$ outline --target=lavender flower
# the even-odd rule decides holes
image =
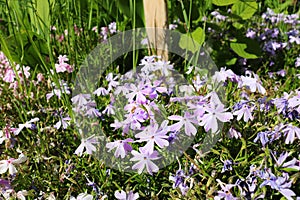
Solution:
[[[146,141],[147,143],[144,147],[145,150],[149,151],[149,153],[152,153],[154,150],[154,143],[158,145],[161,149],[162,148],[166,146],[169,146],[168,137],[167,135],[168,129],[163,128],[159,129],[157,123],[155,123],[147,127],[146,128],[145,130],[135,135],[136,138],[138,138],[140,139],[136,141],[139,142],[144,142]],[[165,123],[168,123],[166,120]]]
[[[252,113],[254,109],[254,107],[252,106],[250,106],[245,103],[243,103],[241,108],[240,109],[233,112],[233,115],[237,115],[237,119],[238,121],[243,117],[244,122],[248,122],[250,118],[251,122],[254,119],[252,115]]]
[[[293,143],[295,139],[295,136],[299,137],[297,138],[300,139],[300,128],[297,127],[290,124],[284,129],[283,128],[283,132],[286,134],[286,138],[285,143],[288,144]]]
[[[114,152],[115,157],[119,157],[124,158],[126,156],[127,152],[128,152],[132,151],[132,147],[127,143],[129,142],[133,142],[134,140],[130,138],[128,138],[124,140],[113,141],[115,142],[110,142],[106,144],[106,148],[110,149],[109,150],[109,153],[112,149],[116,148],[115,153]]]
[[[189,112],[185,112],[184,115],[184,117],[176,115],[169,116],[168,118],[169,120],[178,121],[178,122],[170,126],[170,130],[173,131],[179,131],[184,125],[185,130],[185,134],[189,136],[194,135],[196,135],[197,131],[196,127],[193,125],[197,123],[193,118],[193,117]]]
[[[214,197],[214,200],[224,199],[223,198],[226,200],[235,200],[236,198],[236,200],[239,198],[234,197],[230,190],[231,190],[232,187],[237,186],[234,184],[226,184],[222,182],[218,179],[217,180],[218,182],[221,187],[222,190],[217,192],[218,194],[218,195]]]
[[[143,171],[145,167],[147,171],[151,176],[153,173],[154,172],[158,172],[159,168],[158,167],[152,160],[156,160],[159,159],[157,151],[154,151],[151,153],[147,150],[140,147],[138,152],[134,150],[131,151],[131,152],[134,157],[129,160],[132,161],[139,161],[131,167],[133,168],[131,169],[137,169],[139,174],[141,174]]]
[[[223,104],[219,104],[217,105],[214,103],[210,103],[209,105],[204,108],[206,112],[201,119],[201,121],[199,124],[205,128],[205,129],[207,133],[210,129],[213,133],[216,133],[218,129],[218,124],[217,120],[221,121],[222,122],[226,122],[230,121],[233,117],[233,116],[230,112],[226,112],[226,109],[224,109],[224,105]]]

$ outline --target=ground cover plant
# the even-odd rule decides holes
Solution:
[[[82,70],[85,63],[92,62],[96,67],[110,59],[109,55],[115,53],[120,49],[112,48],[111,39],[125,31],[144,27],[144,13],[142,1],[125,0],[101,1],[92,0],[82,1],[60,0],[38,1],[32,0],[16,1],[0,0],[0,199],[212,199],[300,199],[300,129],[299,125],[300,111],[300,10],[298,1],[213,0],[205,1],[190,1],[168,0],[168,12],[169,30],[179,34],[177,40],[172,40],[189,59],[170,51],[168,61],[162,60],[159,56],[148,53],[146,36],[142,42],[144,49],[135,49],[120,56],[104,69],[99,69],[101,77],[93,77],[96,81],[87,86],[89,92],[83,90],[78,93],[78,77],[82,76]],[[108,47],[101,52],[100,59],[89,59],[92,51],[100,45]],[[214,70],[208,69],[207,65],[214,66]],[[87,125],[93,128],[93,132],[88,129]]]

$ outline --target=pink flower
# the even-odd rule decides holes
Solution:
[[[133,150],[131,152],[134,157],[129,160],[132,161],[139,161],[131,167],[133,168],[131,169],[137,169],[139,174],[140,174],[143,172],[144,168],[146,168],[148,173],[152,175],[154,171],[155,172],[158,172],[159,169],[158,166],[154,163],[151,161],[159,159],[157,151],[154,151],[151,153],[141,147],[139,149],[140,152]]]
[[[3,81],[10,83],[14,82],[15,76],[16,78],[14,71],[10,68],[6,70],[5,77],[4,75]]]

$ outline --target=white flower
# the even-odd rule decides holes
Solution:
[[[34,122],[40,121],[39,120],[39,118],[33,118],[35,119],[31,119],[30,121],[25,122],[25,124],[19,124],[19,128],[13,132],[15,133],[13,134],[17,135],[25,128],[31,128]]]
[[[76,149],[75,154],[81,156],[83,154],[84,148],[86,149],[86,153],[88,154],[92,154],[94,150],[95,151],[96,151],[96,147],[92,144],[97,144],[98,142],[96,137],[94,136],[96,135],[93,135],[85,139],[83,138],[81,139],[81,143],[79,147]]]
[[[89,194],[85,193],[81,193],[76,197],[78,198],[76,198],[72,196],[71,196],[70,200],[93,200],[93,196]]]
[[[16,164],[20,164],[26,161],[27,159],[27,157],[23,154],[22,153],[20,154],[18,159],[10,158],[7,160],[1,160],[0,163],[0,174],[2,174],[6,172],[8,170],[9,170],[9,174],[11,174],[12,175],[17,173],[17,171],[14,165]]]
[[[263,94],[267,93],[266,92],[265,88],[261,85],[258,77],[256,74],[252,74],[254,75],[254,78],[252,78],[250,73],[248,73],[248,76],[241,76],[242,84],[242,86],[246,86],[249,87],[251,92],[255,92],[257,89],[259,93]]]

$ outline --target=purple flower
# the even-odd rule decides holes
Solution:
[[[157,151],[154,151],[151,153],[141,147],[140,147],[138,152],[134,150],[131,151],[131,152],[134,157],[129,160],[132,161],[139,161],[131,167],[133,168],[131,169],[137,169],[139,174],[141,174],[143,171],[145,167],[147,171],[151,176],[153,173],[154,172],[158,172],[159,168],[158,167],[152,160],[156,160],[159,159]]]
[[[266,185],[272,186],[271,187],[272,189],[276,189],[277,187],[276,181],[277,177],[272,173],[270,169],[264,169],[266,170],[261,170],[259,176],[260,178],[264,180],[263,183],[261,183],[260,187],[262,187]]]
[[[108,28],[110,32],[110,34],[116,33],[117,32],[116,23],[117,22],[111,22],[108,26]]]
[[[246,37],[253,39],[256,37],[256,32],[251,29],[248,29],[246,35]]]
[[[104,89],[106,88],[100,87],[94,91],[93,94],[97,95],[98,96],[104,96],[108,94],[109,93],[108,90]]]
[[[259,79],[257,75],[253,73],[253,78],[251,77],[251,73],[248,73],[248,76],[241,76],[242,85],[248,87],[249,87],[251,92],[255,92],[257,89],[259,93],[263,94],[267,93],[266,92],[265,88],[261,85]]]
[[[188,187],[186,184],[186,179],[190,177],[186,176],[183,170],[179,169],[176,173],[175,176],[170,175],[169,180],[172,180],[170,181],[174,182],[172,188],[173,186],[173,190],[174,189],[178,187],[181,191],[182,195],[186,195],[187,192],[189,188]]]
[[[265,146],[269,141],[269,138],[268,137],[269,131],[265,131],[263,132],[264,131],[258,133],[256,139],[255,137],[254,142],[256,142],[258,141],[259,138],[262,144],[264,148]]]
[[[115,157],[119,157],[124,158],[126,156],[127,152],[128,152],[132,151],[132,147],[127,143],[129,142],[133,142],[134,140],[130,138],[128,138],[124,140],[113,141],[115,142],[110,142],[106,144],[106,148],[108,148],[110,153],[111,150],[116,148],[115,153],[114,152]]]
[[[286,73],[287,72],[283,69],[277,72],[276,73],[276,74],[281,76],[284,77],[285,77]]]
[[[193,116],[188,112],[186,111],[184,115],[184,117],[176,115],[169,116],[168,118],[169,120],[178,121],[178,122],[170,126],[170,130],[173,131],[179,131],[184,125],[185,133],[186,135],[191,136],[191,134],[194,135],[196,135],[197,131],[196,127],[193,125],[197,123]]]
[[[129,102],[135,101],[134,100],[134,98],[136,102],[140,104],[145,104],[147,99],[145,95],[147,95],[149,90],[148,89],[144,89],[144,85],[142,81],[140,82],[139,82],[138,86],[134,85],[135,84],[130,84],[130,88],[129,89],[131,92],[126,95],[126,99],[127,97]]]
[[[91,95],[89,94],[79,94],[71,98],[71,100],[74,106],[74,104],[77,106],[81,107],[86,105],[91,98]]]
[[[231,160],[224,160],[226,161],[222,161],[224,165],[223,166],[221,173],[224,173],[226,171],[231,171],[232,169],[232,164],[233,164]]]
[[[300,65],[300,55],[297,59],[296,57],[295,66],[295,67],[299,67]]]
[[[119,192],[120,191],[115,191],[114,196],[115,194],[115,197],[119,200],[135,200],[139,198],[139,194],[137,193],[133,193],[133,191],[128,191],[130,192],[126,194],[126,192],[122,190]]]
[[[278,167],[289,168],[299,171],[300,170],[300,166],[296,165],[300,162],[295,158],[294,158],[291,160],[287,162],[285,162],[287,158],[289,155],[289,153],[288,152],[282,153],[278,159],[276,159],[276,158],[272,152],[271,152],[276,163],[277,168]]]

